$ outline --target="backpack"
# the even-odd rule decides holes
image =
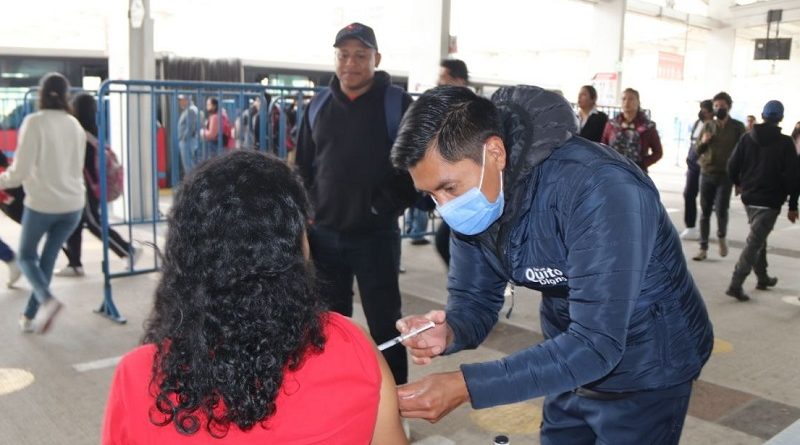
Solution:
[[[222,124],[221,128],[222,134],[223,147],[228,147],[229,142],[232,136],[232,126],[229,119],[225,113],[220,113],[222,117]]]
[[[112,202],[118,198],[123,194],[124,186],[124,169],[117,159],[117,157],[108,145],[104,146],[105,155],[106,189],[107,197],[106,202]],[[99,141],[91,134],[87,133],[87,142],[95,148],[95,165],[98,178],[100,174],[100,160]],[[100,199],[101,191],[100,184],[94,181],[86,170],[84,169],[85,182],[95,198]]]
[[[393,144],[398,132],[400,123],[402,116],[402,99],[404,90],[396,86],[390,84],[386,88],[384,103],[384,109],[389,137]],[[327,87],[320,90],[314,97],[309,106],[308,116],[310,128],[313,129],[316,118],[323,105],[330,99],[331,93],[331,89]]]

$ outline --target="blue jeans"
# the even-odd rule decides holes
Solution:
[[[11,261],[15,258],[13,250],[5,243],[0,239],[0,261],[7,262]]]
[[[635,393],[619,400],[600,400],[583,397],[571,392],[545,398],[541,436],[541,445],[596,445],[639,444],[678,445],[687,411],[692,387],[692,381],[671,388]]]
[[[428,219],[428,212],[413,207],[406,210],[405,221],[405,226],[404,231],[413,239],[422,239],[427,229]]]
[[[181,160],[185,175],[188,174],[194,167],[197,161],[198,141],[195,137],[190,139],[179,141],[179,148]]]
[[[33,288],[33,292],[29,299],[24,315],[30,319],[34,318],[38,309],[39,305],[52,297],[49,286],[53,271],[54,265],[61,247],[80,222],[83,209],[68,213],[59,214],[41,213],[25,207],[22,218],[22,229],[18,257],[18,263],[21,270]],[[45,237],[45,243],[40,257],[37,252],[38,244],[43,237]]]

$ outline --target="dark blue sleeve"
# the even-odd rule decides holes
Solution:
[[[507,281],[490,266],[476,241],[469,241],[461,239],[456,236],[451,236],[450,247],[451,258],[448,279],[448,302],[446,308],[446,319],[454,334],[454,341],[444,353],[451,353],[464,349],[473,349],[480,345],[497,322],[498,314],[504,304],[504,289]]]
[[[603,378],[618,364],[624,354],[629,321],[643,282],[647,266],[654,247],[661,205],[657,192],[620,167],[608,166],[596,170],[579,188],[568,210],[564,241],[568,252],[566,272],[569,288],[569,325],[565,333],[496,361],[462,366],[473,407],[480,408],[522,401],[548,394],[559,394]]]

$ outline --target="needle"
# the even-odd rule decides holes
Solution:
[[[379,345],[378,348],[381,352],[382,351],[402,342],[436,326],[433,321],[429,321],[426,324],[417,328],[413,329],[406,334],[400,335],[390,340]]]

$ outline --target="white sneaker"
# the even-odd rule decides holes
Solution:
[[[130,256],[125,258],[124,259],[126,266],[126,271],[131,271],[135,270],[135,265],[141,257],[143,253],[143,247],[132,247],[132,252]]]
[[[61,312],[64,306],[59,300],[54,297],[52,297],[40,306],[34,322],[38,334],[46,334],[51,329],[53,322],[58,314]]]
[[[18,320],[20,331],[23,333],[34,333],[33,320],[27,318],[24,314],[20,314],[19,320]]]
[[[694,228],[686,228],[680,235],[680,239],[685,240],[699,240],[700,236],[699,230],[698,229],[693,227]]]
[[[19,279],[21,277],[22,273],[16,261],[17,260],[12,259],[6,263],[9,271],[8,279],[6,284],[8,288],[12,288]]]
[[[85,276],[84,269],[80,266],[68,266],[61,269],[59,269],[54,272],[54,276],[63,277],[81,277]]]

